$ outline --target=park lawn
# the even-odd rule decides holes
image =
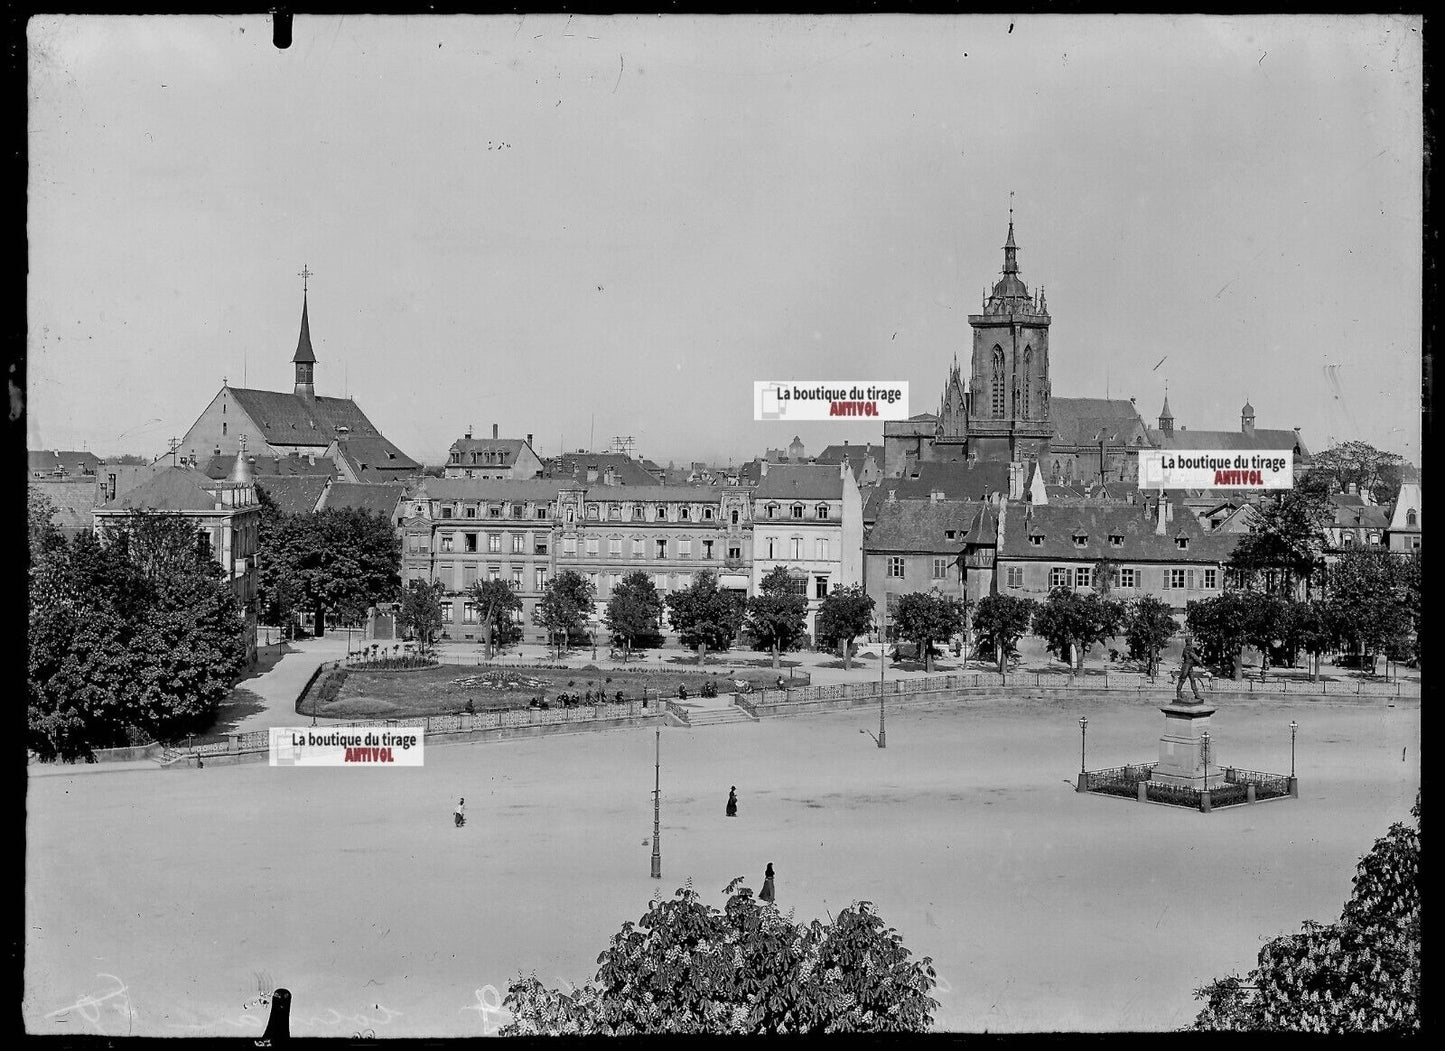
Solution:
[[[685,687],[690,698],[700,696],[704,681],[713,680],[720,693],[731,692],[731,679],[747,679],[758,689],[772,684],[778,673],[771,669],[710,667],[691,671],[679,666],[663,672],[630,671],[614,668],[576,668],[484,667],[444,664],[412,671],[373,671],[346,669],[344,681],[334,695],[318,703],[313,714],[310,704],[302,704],[302,714],[344,719],[419,717],[463,712],[469,700],[475,712],[524,708],[538,696],[556,706],[562,693],[583,695],[601,690],[612,701],[621,690],[624,700],[642,700],[644,688],[650,696],[678,697],[678,687]]]

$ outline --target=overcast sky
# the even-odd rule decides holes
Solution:
[[[1234,430],[1247,397],[1261,427],[1300,427],[1312,449],[1354,437],[1419,458],[1421,301],[1422,46],[1419,19],[1375,17],[1037,17],[296,17],[290,50],[274,49],[267,17],[38,18],[29,23],[29,445],[157,455],[192,423],[222,383],[289,391],[303,294],[298,270],[308,263],[318,394],[352,394],[375,424],[412,456],[437,463],[466,428],[534,438],[543,456],[634,435],[637,453],[659,460],[743,460],[800,435],[810,454],[833,442],[880,440],[881,424],[754,423],[753,379],[908,380],[913,412],[934,411],[954,353],[969,367],[971,313],[1000,270],[1012,190],[1022,278],[1048,291],[1053,396],[1133,396],[1152,427],[1167,387],[1177,426]]]

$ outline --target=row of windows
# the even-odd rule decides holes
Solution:
[[[755,550],[766,552],[763,557],[770,559],[781,559],[785,557],[797,560],[808,558],[808,545],[805,539],[800,537],[783,538],[777,537],[766,537],[755,541]],[[814,538],[811,557],[815,560],[827,560],[831,558],[831,541],[823,538]]]
[[[769,503],[764,507],[765,517],[769,519],[783,518],[781,505],[774,503]],[[820,503],[815,506],[813,517],[818,520],[828,520],[830,516],[830,509],[828,504]],[[788,518],[797,519],[804,519],[805,505],[801,503],[795,503],[790,506]]]
[[[515,590],[521,590],[525,586],[526,572],[524,567],[514,565],[507,568],[505,577],[502,566],[491,566],[487,568],[485,578],[481,577],[480,567],[474,566],[462,566],[459,575],[456,571],[458,567],[451,564],[443,564],[438,567],[439,578],[451,585],[457,591],[463,590],[483,579],[490,581],[506,580]],[[545,568],[536,568],[532,575],[533,590],[540,592],[546,588],[550,572]]]
[[[545,536],[538,536],[529,543],[529,534],[516,533],[512,534],[487,533],[485,543],[485,551],[492,553],[501,553],[506,545],[505,536],[510,536],[510,551],[515,554],[526,554],[529,550],[536,555],[545,555],[549,553],[549,539]],[[479,546],[481,533],[461,533],[461,547],[457,548],[457,533],[440,533],[439,549],[443,552],[463,551],[471,554],[484,549]],[[428,550],[429,539],[423,534],[414,534],[413,550]]]
[[[665,538],[642,539],[634,537],[630,543],[630,557],[638,559],[647,558],[650,550],[654,559],[665,559],[669,557],[669,540]],[[704,559],[714,559],[720,547],[719,542],[708,538],[700,539],[699,556]],[[672,541],[676,546],[675,558],[693,558],[693,538]],[[607,555],[614,557],[624,557],[624,537],[608,537]],[[584,538],[583,550],[587,556],[598,556],[601,552],[600,537],[590,536]],[[562,555],[574,556],[579,553],[577,536],[566,536],[562,542]],[[742,559],[742,545],[735,542],[726,545],[726,559]]]
[[[717,521],[718,509],[710,505],[702,505],[700,509],[690,505],[679,505],[675,507],[675,515],[669,515],[669,505],[664,504],[654,505],[649,519],[647,506],[639,504],[631,505],[627,512],[621,504],[600,505],[589,503],[585,509],[585,517],[592,522],[604,518],[609,521],[623,521],[625,514],[628,521]],[[740,521],[740,512],[735,509],[730,512],[731,523],[736,526]],[[571,523],[574,519],[574,511],[570,507],[566,510],[565,519]]]
[[[484,507],[477,504],[469,504],[461,505],[434,503],[433,510],[435,516],[444,519],[463,517],[469,519],[484,517],[490,519],[524,519],[530,517],[540,520],[547,520],[550,516],[550,508],[546,505],[536,505],[529,516],[525,503],[518,502],[509,504],[489,504]],[[457,515],[459,508],[462,513]]]
[[[1086,533],[1078,532],[1071,535],[1074,546],[1078,548],[1088,547],[1089,537]],[[1111,547],[1119,548],[1123,546],[1124,536],[1120,534],[1108,534],[1108,541]],[[1029,540],[1032,546],[1042,546],[1045,539],[1045,534],[1039,533],[1030,533]],[[1181,550],[1187,550],[1189,546],[1189,538],[1183,536],[1175,537],[1176,547]]]
[[[938,580],[949,580],[949,568],[954,564],[953,559],[936,557],[931,560],[931,579]],[[906,561],[903,556],[889,556],[887,563],[887,577],[902,579],[905,575]]]
[[[1213,590],[1218,588],[1218,570],[1214,568],[1165,568],[1163,588],[1192,590],[1198,588]],[[1049,587],[1080,588],[1092,587],[1094,583],[1093,567],[1052,567],[1049,574]],[[1134,567],[1119,567],[1113,587],[1122,590],[1131,590],[1140,586],[1139,571]],[[1022,588],[1024,584],[1024,566],[1006,566],[1005,584],[1009,588]]]

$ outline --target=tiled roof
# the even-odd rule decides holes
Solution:
[[[314,465],[308,457],[293,455],[283,456],[247,456],[256,477],[275,477],[312,476],[324,479],[335,477],[337,470],[335,462],[328,457],[316,457]],[[235,455],[221,454],[209,456],[200,469],[210,478],[221,480],[228,479],[235,464]]]
[[[894,479],[883,479],[881,486],[896,489],[897,499],[927,499],[934,490],[942,491],[946,499],[979,500],[998,494],[1007,497],[1009,489],[1009,464],[1004,461],[981,461],[971,463],[965,461],[923,462],[916,465],[917,479],[910,476]]]
[[[1056,432],[1052,444],[1076,446],[1097,445],[1102,436],[1113,444],[1132,444],[1132,439],[1137,435],[1147,440],[1151,434],[1133,402],[1123,399],[1075,398],[1056,397],[1049,401],[1049,418]]]
[[[209,511],[214,510],[216,502],[213,490],[229,484],[215,480],[192,468],[172,467],[157,472],[152,478],[121,495],[114,501],[105,505],[103,509],[180,511],[184,510]]]
[[[97,504],[99,496],[97,483],[94,478],[72,478],[63,479],[36,479],[29,482],[30,490],[44,495],[54,508],[52,522],[58,530],[69,536],[91,531],[93,524],[91,512]]]
[[[1333,525],[1341,527],[1386,528],[1389,524],[1390,516],[1387,508],[1371,505],[1360,505],[1356,506],[1336,506]]]
[[[424,480],[425,497],[433,500],[490,501],[506,502],[517,501],[554,501],[563,486],[571,484],[572,479],[524,479],[436,478],[428,477]],[[421,495],[414,486],[411,491],[415,495]]]
[[[70,474],[96,473],[101,463],[100,457],[85,451],[27,450],[28,471],[33,474],[38,472],[47,474],[60,470]]]
[[[649,486],[627,486],[623,487],[594,485],[586,487],[586,500],[592,501],[655,502],[683,502],[720,503],[723,493],[722,488],[714,485],[701,484],[660,485],[655,483]],[[565,483],[575,488],[577,483]]]
[[[261,430],[263,440],[272,445],[307,445],[325,446],[338,436],[379,436],[379,432],[351,398],[316,397],[310,400],[297,394],[241,388],[229,388],[237,403],[252,419]]]
[[[390,480],[402,475],[420,473],[421,465],[409,457],[386,438],[380,436],[346,437],[338,439],[336,447],[338,456],[344,459],[349,470],[362,482],[374,482]]]
[[[514,462],[518,452],[527,445],[525,439],[492,439],[460,438],[453,443],[449,451],[457,453],[464,458],[472,452],[506,452],[509,457],[509,462]],[[463,460],[463,465],[472,466],[472,464]]]
[[[1256,428],[1251,436],[1239,430],[1227,431],[1176,429],[1169,434],[1150,430],[1149,434],[1159,448],[1179,450],[1291,450],[1298,446],[1301,460],[1309,460],[1311,455],[1302,438],[1292,430]]]
[[[994,505],[986,503],[980,505],[972,525],[964,538],[964,544],[988,546],[996,545],[998,536],[998,513]]]
[[[965,537],[985,505],[974,501],[948,500],[937,501],[901,500],[883,506],[879,511],[877,521],[864,543],[864,549],[869,552],[958,552],[963,549]]]
[[[262,476],[257,479],[257,487],[267,495],[282,513],[289,514],[311,513],[315,511],[321,496],[326,488],[328,479],[320,476]]]
[[[1237,533],[1226,536],[1205,532],[1193,514],[1176,510],[1172,521],[1166,521],[1164,535],[1156,534],[1156,520],[1142,508],[1125,505],[1031,506],[1021,502],[1009,502],[998,556],[1019,559],[1151,561],[1164,562],[1222,562],[1227,558],[1237,540]],[[1109,540],[1110,534],[1123,537],[1122,545],[1115,547]],[[1182,551],[1175,542],[1178,537],[1186,538],[1189,546]],[[1086,537],[1083,547],[1074,543],[1076,533]],[[1029,540],[1035,534],[1043,539],[1039,546]]]
[[[1336,492],[1331,494],[1331,498],[1337,507],[1356,507],[1365,506],[1365,502],[1361,496],[1357,493]]]
[[[770,464],[766,473],[762,475],[754,491],[756,499],[841,499],[843,492],[843,483],[838,465],[817,465]]]
[[[322,509],[351,509],[375,512],[389,518],[393,515],[399,502],[404,496],[405,488],[397,484],[371,484],[334,482],[326,489],[321,505]]]
[[[595,467],[597,474],[594,484],[602,484],[607,468],[613,468],[615,479],[613,484],[631,486],[652,486],[657,484],[657,479],[634,460],[622,453],[570,453],[543,460],[543,477],[548,478],[569,478],[586,482],[588,470]]]

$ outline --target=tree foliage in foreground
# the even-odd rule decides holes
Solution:
[[[109,532],[103,545],[87,532],[70,544],[51,545],[30,573],[27,685],[29,747],[45,759],[90,759],[93,749],[172,739],[207,728],[245,660],[245,615],[221,569],[198,541],[194,523],[174,515],[135,513]]]
[[[743,632],[754,649],[772,652],[773,668],[780,667],[781,654],[799,647],[806,633],[806,616],[808,605],[806,594],[794,589],[791,576],[786,566],[775,566],[761,581],[759,594],[746,600]]]
[[[1196,1030],[1290,1031],[1338,1034],[1362,1032],[1415,1033],[1420,1030],[1420,803],[1418,795],[1412,812],[1415,824],[1395,823],[1359,862],[1353,892],[1336,924],[1304,923],[1300,934],[1280,936],[1266,943],[1258,955],[1258,966],[1242,978],[1234,974],[1195,991],[1195,996],[1206,1003],[1192,1025]]]
[[[917,592],[900,596],[895,620],[899,637],[914,642],[928,672],[932,672],[932,645],[937,642],[946,642],[954,635],[963,632],[968,622],[967,607],[962,599]]]
[[[730,895],[722,911],[704,904],[688,884],[668,900],[657,899],[637,924],[626,922],[598,959],[599,968],[593,980],[569,992],[543,987],[535,975],[517,977],[510,985],[503,1005],[513,1016],[500,1035],[759,1034],[865,1032],[920,1032],[929,1029],[938,1003],[929,996],[937,982],[930,957],[914,960],[896,930],[887,927],[870,902],[857,902],[828,922],[795,923],[772,905],[758,902],[739,876],[723,892]]]
[[[1035,600],[1016,596],[990,594],[980,598],[973,611],[972,624],[978,653],[992,652],[998,662],[1000,672],[1004,672],[1007,656],[1016,650],[1018,640],[1027,632],[1039,606]]]
[[[263,496],[261,524],[258,533],[258,598],[264,618],[283,620],[295,612],[311,612],[315,617],[317,635],[324,633],[327,612],[349,625],[364,621],[369,606],[391,600],[400,584],[401,543],[386,515],[358,509],[331,509],[305,514],[282,514]]]
[[[629,573],[612,589],[602,621],[610,633],[613,642],[624,646],[624,659],[641,644],[649,643],[660,638],[660,625],[663,609],[663,602],[650,575],[646,571],[636,570]]]
[[[1033,619],[1033,632],[1044,639],[1049,650],[1062,661],[1069,662],[1071,645],[1075,668],[1082,670],[1085,655],[1091,647],[1117,635],[1123,630],[1125,621],[1125,603],[1093,593],[1083,594],[1062,587],[1052,589],[1047,600],[1036,609]]]
[[[716,574],[705,571],[696,575],[689,587],[670,594],[666,600],[670,620],[683,645],[697,650],[699,665],[703,664],[708,650],[723,651],[731,647],[741,627],[746,602],[739,594],[719,588]]]
[[[840,646],[842,650],[844,670],[851,668],[851,650],[854,639],[873,629],[875,601],[865,591],[861,583],[842,587],[837,587],[822,601],[816,621],[817,633],[816,644],[822,646]]]

